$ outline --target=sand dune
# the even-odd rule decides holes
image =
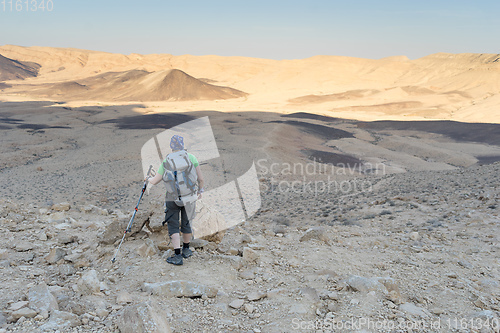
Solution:
[[[3,90],[9,96],[3,99],[19,99],[29,91],[41,90],[40,85],[65,83],[61,86],[53,86],[55,92],[46,94],[46,98],[89,100],[103,99],[117,101],[170,101],[169,105],[155,104],[155,109],[145,108],[146,112],[158,112],[170,110],[187,111],[210,109],[225,111],[238,110],[242,111],[257,110],[287,113],[303,111],[337,117],[365,120],[418,120],[433,119],[458,120],[472,122],[500,122],[500,114],[496,97],[500,91],[500,69],[499,54],[458,54],[438,53],[414,60],[402,56],[390,57],[377,60],[335,56],[318,56],[297,60],[272,60],[240,57],[202,56],[159,54],[142,55],[138,54],[126,55],[84,50],[41,47],[23,47],[6,45],[0,47],[0,54],[15,60],[40,64],[39,76],[22,81],[8,81],[14,87]],[[232,90],[224,89],[221,97],[210,88],[193,82],[193,87],[179,93],[180,97],[164,93],[158,80],[158,87],[134,85],[143,79],[136,77],[128,79],[128,84],[110,84],[115,90],[108,97],[95,81],[87,81],[99,75],[129,75],[142,73],[151,77],[160,77],[172,69],[177,69],[197,78],[202,78],[201,82],[232,88],[249,94],[246,99],[232,99],[231,96],[244,96]],[[422,103],[417,107],[394,107],[417,103]],[[203,86],[204,92],[193,91],[198,86]],[[196,103],[181,103],[187,100],[202,100]],[[69,83],[71,80],[90,89]],[[177,85],[173,83],[172,88],[179,89]]]

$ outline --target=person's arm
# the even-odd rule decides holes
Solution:
[[[199,190],[198,191],[198,198],[201,199],[203,191],[204,191],[204,180],[200,165],[195,168],[197,174]]]
[[[153,185],[155,185],[159,183],[162,179],[162,174],[159,173],[155,173],[157,174],[153,177],[150,177],[149,179],[149,183]]]

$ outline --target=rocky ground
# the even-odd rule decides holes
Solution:
[[[280,193],[263,176],[263,205],[257,214],[244,223],[226,231],[223,237],[192,241],[196,252],[179,267],[170,266],[163,260],[172,252],[158,233],[137,227],[123,245],[115,263],[111,262],[120,234],[131,215],[91,205],[56,204],[49,208],[3,200],[0,206],[0,223],[4,240],[0,252],[0,277],[2,285],[0,323],[2,332],[148,332],[154,327],[159,331],[190,332],[286,332],[294,331],[377,332],[498,332],[500,309],[499,229],[500,163],[448,171],[428,171],[371,177],[372,187],[366,191],[346,196],[300,192]],[[156,198],[147,198],[135,226],[141,226],[148,218]]]
[[[0,220],[2,239],[0,243],[0,332],[186,332],[498,332],[500,315],[499,226],[500,152],[500,138],[491,125],[475,128],[473,137],[465,138],[459,133],[471,133],[463,123],[458,129],[438,123],[431,130],[421,124],[369,124],[309,114],[286,115],[254,112],[241,113],[137,114],[141,106],[89,106],[74,108],[45,102],[0,104],[2,146]],[[194,255],[177,268],[164,262],[172,251],[162,226],[162,187],[155,187],[143,200],[133,226],[113,264],[112,259],[138,198],[142,179],[140,155],[141,146],[160,131],[200,116],[209,116],[221,157],[201,165],[208,181],[205,203],[199,202],[198,208],[208,207],[208,192],[240,177],[256,162],[262,204],[257,213],[238,225],[213,236],[192,241]],[[322,168],[307,172],[311,156],[322,157],[326,163],[364,163],[359,170]],[[217,215],[213,209],[205,221],[212,223]],[[481,159],[493,164],[479,165]]]

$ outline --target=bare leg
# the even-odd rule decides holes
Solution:
[[[192,237],[192,235],[190,232],[189,234],[185,234],[181,235],[183,236],[183,242],[185,243],[189,243]]]
[[[176,234],[172,234],[171,237],[172,244],[175,250],[181,248],[180,239],[180,234],[178,233],[174,233]]]

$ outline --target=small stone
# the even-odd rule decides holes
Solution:
[[[402,311],[413,316],[425,318],[429,317],[430,315],[429,311],[423,308],[417,306],[411,303],[404,303],[399,306],[400,311]]]
[[[243,262],[245,265],[248,264],[257,264],[260,258],[259,254],[254,250],[248,247],[244,247],[243,250]]]
[[[99,287],[101,292],[102,291],[104,292],[109,290],[109,288],[106,283],[107,282],[101,281]]]
[[[79,259],[74,261],[74,266],[75,268],[90,267],[90,263],[89,259],[85,258],[81,258]]]
[[[373,291],[380,292],[386,294],[388,289],[381,283],[377,279],[361,277],[362,276],[351,275],[346,281],[347,285],[355,291],[366,293]]]
[[[327,295],[330,300],[340,301],[338,300],[340,299],[338,293],[334,291],[331,291],[330,293],[329,291]]]
[[[64,259],[67,261],[74,263],[84,255],[81,253],[73,253],[65,256],[64,255]]]
[[[106,318],[110,312],[105,309],[100,308],[96,310],[96,313],[98,317],[102,318]]]
[[[57,211],[69,211],[71,207],[71,205],[67,202],[63,202],[61,203],[60,203],[52,205],[51,209]]]
[[[467,261],[465,260],[460,260],[456,263],[461,266],[468,269],[472,269],[473,267],[473,265]]]
[[[447,276],[449,278],[457,279],[456,278],[458,277],[456,273],[452,272],[449,272],[444,275]]]
[[[29,302],[27,301],[20,301],[18,302],[12,303],[9,307],[9,311],[13,312],[21,309],[28,306]]]
[[[66,251],[61,248],[52,248],[49,253],[45,258],[45,259],[49,264],[53,264],[57,263],[60,260],[64,258],[65,255],[66,257]]]
[[[152,256],[156,254],[159,250],[152,240],[148,238],[149,239],[145,239],[143,244],[137,249],[137,252],[140,256],[145,257]]]
[[[241,279],[250,280],[254,279],[255,277],[255,269],[253,268],[249,268],[251,269],[245,269],[241,270],[238,274]]]
[[[311,241],[309,240],[315,239],[328,243],[328,238],[325,233],[325,229],[322,227],[313,227],[306,230],[306,231],[304,235],[300,238],[300,242]]]
[[[190,241],[190,245],[191,247],[196,249],[203,248],[208,245],[209,242],[206,240],[197,238]]]
[[[266,293],[255,291],[253,292],[252,292],[247,295],[247,299],[250,301],[256,301],[261,299],[265,297],[266,297]]]
[[[244,304],[244,310],[248,313],[253,313],[254,310],[254,306],[251,304],[248,303]]]
[[[118,304],[123,304],[132,303],[133,301],[133,299],[131,295],[126,291],[122,291],[117,295],[116,302]]]
[[[77,315],[69,312],[55,310],[51,312],[49,321],[48,321],[40,327],[43,331],[56,330],[64,331],[66,332],[68,328],[79,326],[82,323]]]
[[[411,232],[409,238],[414,241],[418,241],[420,238],[420,236],[418,232]]]
[[[41,241],[47,241],[48,238],[46,233],[43,231],[41,231],[38,235],[38,239]]]
[[[78,282],[77,287],[79,292],[83,295],[90,295],[95,293],[99,293],[100,289],[100,282],[98,278],[97,273],[95,270],[91,270],[89,271],[88,271],[82,276]]]
[[[72,275],[76,273],[76,271],[75,267],[71,264],[63,264],[59,266],[59,270],[60,274],[64,276],[68,276]]]
[[[64,245],[79,241],[78,240],[78,236],[74,235],[65,234],[59,235],[58,238],[59,243],[63,245]]]
[[[23,241],[19,241],[15,246],[15,250],[19,252],[25,252],[34,249],[34,246],[32,242]]]
[[[429,311],[434,314],[439,316],[440,315],[445,313],[445,310],[440,308],[434,308]]]
[[[242,299],[236,299],[234,300],[230,303],[229,302],[229,307],[236,309],[242,308],[240,307],[243,306],[244,302],[244,300]]]
[[[247,233],[243,233],[241,237],[241,243],[250,243],[254,242],[254,240],[252,236]]]
[[[8,250],[4,249],[0,249],[0,260],[3,260],[8,259],[9,255],[9,254]]]
[[[11,316],[16,320],[20,319],[21,317],[30,318],[34,318],[37,314],[37,312],[29,308],[25,307],[11,313]]]
[[[336,313],[340,308],[338,304],[334,302],[330,302],[327,307],[329,312],[333,312]]]
[[[229,255],[235,256],[238,255],[239,252],[237,248],[231,247],[227,252],[228,256]]]
[[[485,298],[480,297],[479,298],[475,300],[473,304],[478,307],[484,310],[484,309],[488,309],[489,307],[487,303],[484,299]]]

